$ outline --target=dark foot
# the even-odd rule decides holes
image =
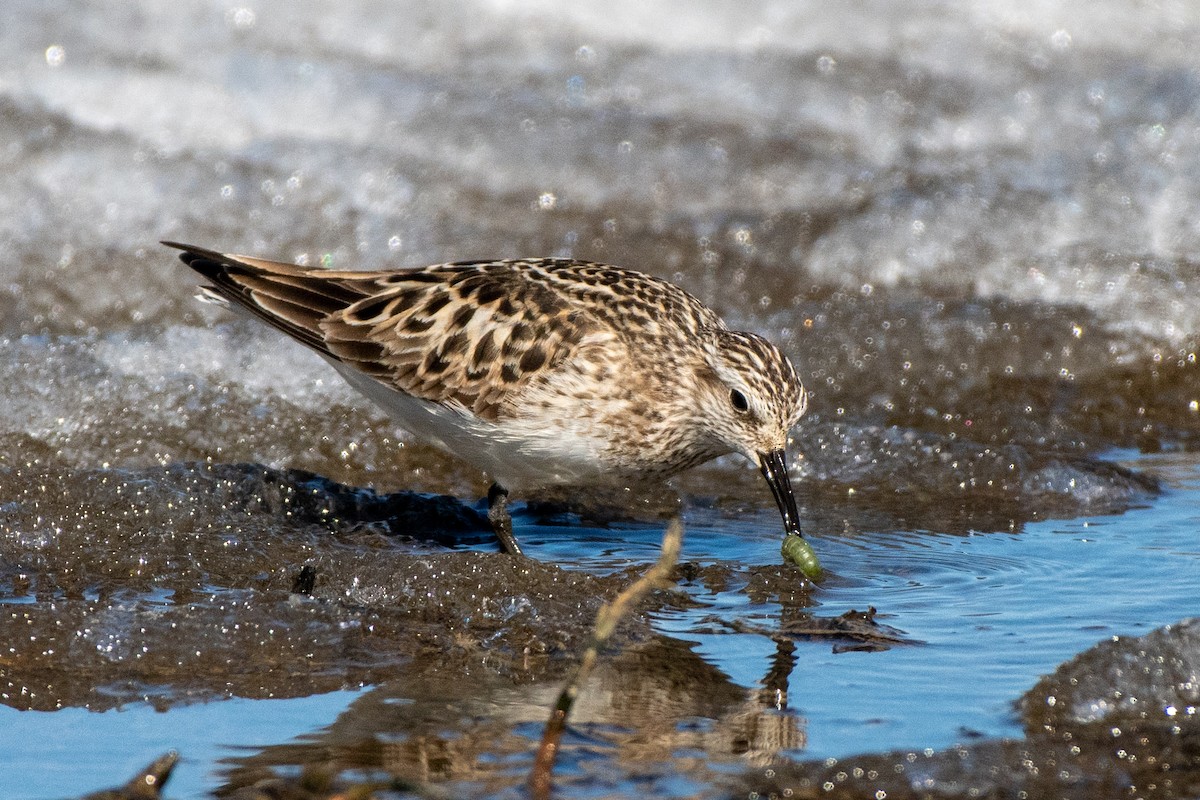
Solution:
[[[513,534],[511,517],[507,509],[507,490],[497,484],[493,484],[490,488],[488,494],[488,519],[499,542],[503,551],[515,556],[525,556]]]

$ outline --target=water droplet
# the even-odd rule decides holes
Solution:
[[[247,30],[254,27],[256,23],[256,14],[253,9],[245,7],[240,7],[227,10],[225,16],[226,24],[238,30]]]

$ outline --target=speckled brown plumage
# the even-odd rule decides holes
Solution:
[[[799,532],[783,452],[789,430],[805,411],[806,397],[794,367],[778,349],[757,335],[729,330],[716,314],[676,285],[631,269],[564,259],[529,259],[454,263],[409,270],[353,272],[316,269],[169,243],[183,251],[182,260],[210,281],[209,293],[237,305],[320,353],[352,384],[389,411],[406,429],[477,465],[505,487],[660,479],[727,452],[741,452],[762,467],[790,530]]]

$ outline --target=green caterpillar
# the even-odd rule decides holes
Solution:
[[[797,566],[811,580],[815,581],[820,579],[823,572],[816,554],[812,547],[802,536],[794,534],[787,534],[782,542],[781,553],[784,560]]]

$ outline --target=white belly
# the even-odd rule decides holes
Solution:
[[[584,485],[603,479],[613,468],[605,456],[607,439],[585,415],[570,419],[517,419],[498,424],[479,419],[465,410],[449,407],[407,395],[338,362],[329,360],[348,383],[382,408],[405,429],[423,441],[439,447],[486,473],[496,482],[508,489],[553,485]]]

